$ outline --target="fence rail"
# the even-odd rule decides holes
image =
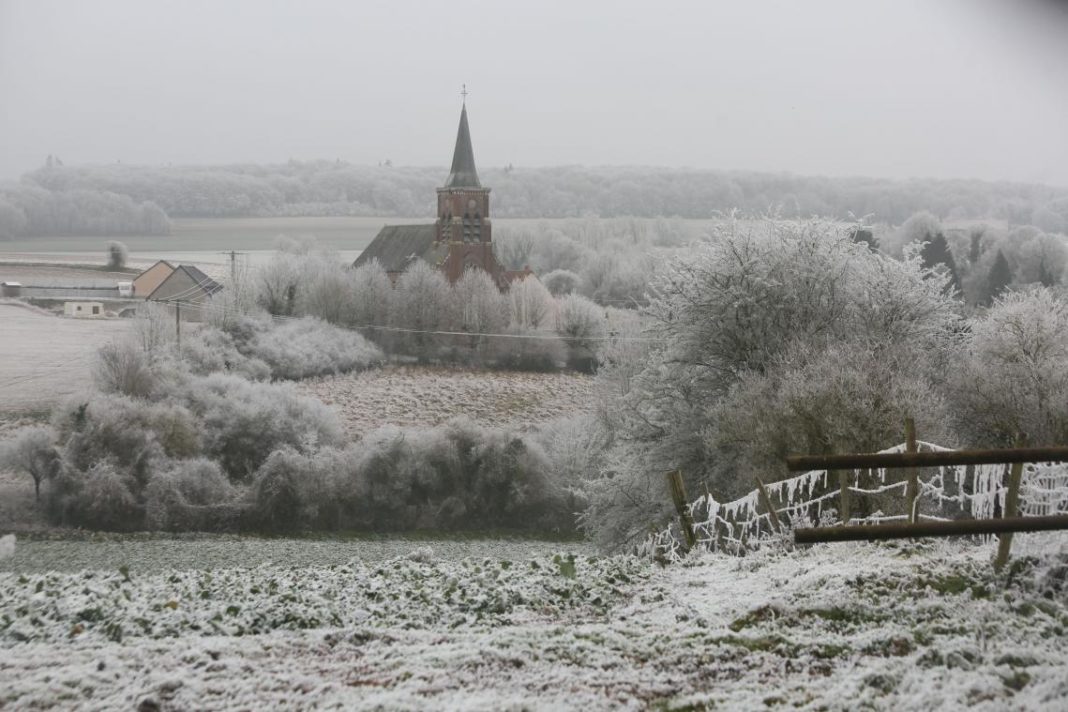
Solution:
[[[974,459],[962,462],[960,452],[930,442],[916,441],[917,453],[908,453],[908,441],[882,451],[844,465],[844,456],[820,456],[820,467],[777,482],[767,482],[734,501],[720,502],[707,493],[686,506],[694,534],[694,549],[740,553],[774,542],[792,541],[794,532],[806,528],[842,525],[841,507],[843,487],[851,504],[850,521],[854,530],[895,523],[936,524],[942,522],[989,520],[1005,512],[1008,470],[1004,464],[976,464]],[[1068,515],[1068,464],[1046,464],[1068,460],[1068,448],[1031,448],[1018,457],[1031,464],[1021,465],[1018,508],[1022,518]],[[682,558],[687,549],[685,537],[677,521],[649,536],[639,548],[642,553],[671,560]],[[908,477],[891,474],[901,465],[918,467],[914,517],[907,504]],[[792,462],[811,464],[811,460],[792,458]]]

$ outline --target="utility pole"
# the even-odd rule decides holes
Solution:
[[[244,255],[246,253],[238,253],[233,250],[222,252],[222,254],[229,256],[230,266],[231,285],[236,284],[236,255],[240,254]]]
[[[181,322],[180,309],[181,306],[179,301],[174,301],[175,307],[176,320],[175,324],[176,330],[176,339],[178,355],[181,356],[181,331],[180,326]]]

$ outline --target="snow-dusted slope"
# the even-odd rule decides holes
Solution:
[[[497,559],[445,561],[424,550],[386,562],[305,568],[262,567],[211,572],[0,575],[0,708],[58,705],[64,708],[225,709],[243,708],[602,709],[665,707],[876,709],[1062,709],[1068,694],[1067,610],[1059,555],[1049,553],[1053,534],[1018,541],[1021,564],[1007,582],[991,574],[989,544],[943,542],[933,545],[839,545],[792,552],[767,550],[742,558],[706,554],[667,569],[636,559],[543,558],[505,563]],[[1042,556],[1027,560],[1028,547],[1043,545]]]

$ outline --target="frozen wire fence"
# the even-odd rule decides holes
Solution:
[[[841,493],[838,474],[823,470],[813,470],[794,477],[766,484],[764,488],[784,530],[776,533],[767,511],[762,511],[760,493],[757,488],[732,502],[720,503],[708,493],[688,504],[693,523],[697,549],[739,554],[772,541],[780,541],[794,528],[821,525],[842,524],[837,507]],[[981,519],[994,517],[1001,510],[1007,490],[1005,464],[924,468],[920,470],[919,518],[929,520]],[[870,514],[850,517],[849,524],[860,525],[909,520],[905,510],[906,478],[888,478],[888,468],[846,470],[846,486],[850,497],[863,497],[876,508]],[[1020,493],[1019,510],[1021,516],[1047,516],[1068,513],[1068,464],[1039,464],[1025,465]],[[650,535],[638,548],[638,553],[672,561],[681,559],[685,552],[682,533],[674,520],[669,526]],[[920,441],[919,452],[946,452],[952,449]],[[878,453],[885,454],[905,452],[907,444],[901,443]],[[894,505],[901,509],[900,513],[885,514],[877,505]]]

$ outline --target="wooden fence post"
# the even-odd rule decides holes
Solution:
[[[918,468],[911,467],[907,469],[906,501],[908,514],[908,522],[916,523],[918,516],[918,503],[919,491]],[[918,452],[915,424],[913,417],[906,417],[905,422],[906,452],[911,453]]]
[[[772,504],[764,484],[758,476],[756,479],[758,486],[759,495],[763,505],[768,512],[770,523],[776,534],[781,534],[781,526],[775,509]]]
[[[680,470],[667,472],[666,475],[674,504],[679,517],[680,524],[687,546],[688,551],[696,545],[696,539],[693,527],[693,523],[687,505],[687,499],[684,482]]]
[[[1004,518],[1013,518],[1018,516],[1018,499],[1024,463],[1013,463],[1011,467],[1008,489],[1002,516]],[[999,545],[994,567],[996,572],[1001,571],[1007,562],[1010,554],[1013,534],[1010,532],[999,535]],[[1018,439],[1017,445],[1022,446],[1022,440]]]
[[[849,484],[848,477],[850,470],[837,470],[839,480],[840,496],[840,517],[843,525],[848,525],[851,518],[850,505]]]

